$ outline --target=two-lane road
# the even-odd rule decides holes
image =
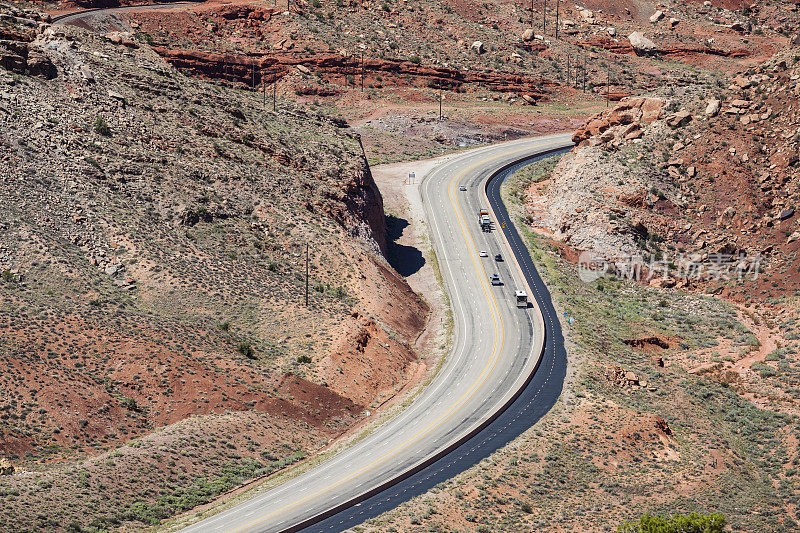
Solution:
[[[516,141],[474,150],[453,157],[431,171],[422,182],[420,191],[454,316],[453,348],[438,375],[408,408],[353,445],[297,477],[183,530],[189,532],[295,531],[304,528],[323,531],[342,530],[390,508],[470,466],[519,434],[549,409],[560,393],[566,366],[560,329],[548,294],[498,198],[501,176],[486,182],[500,171],[523,159],[571,146],[569,136],[561,135]],[[478,211],[491,207],[494,229],[483,233],[478,223]],[[528,309],[517,308],[513,291],[520,288],[536,298]],[[488,278],[497,272],[504,284],[492,287]],[[496,262],[493,256],[501,252],[506,261]],[[489,257],[479,257],[478,250],[487,250]]]

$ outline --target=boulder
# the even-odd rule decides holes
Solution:
[[[523,32],[522,36],[522,40],[526,42],[531,42],[534,38],[534,31],[532,28],[528,28]]]
[[[0,67],[15,73],[24,74],[27,66],[25,56],[11,47],[7,47],[0,45]]]
[[[309,69],[303,65],[297,65],[296,67],[298,71],[299,71],[304,74],[308,75],[312,74],[311,73],[310,69]]]
[[[104,34],[104,39],[115,44],[126,46],[132,48],[138,48],[138,44],[134,41],[131,32],[116,32],[111,32]]]
[[[656,23],[660,21],[660,20],[664,18],[664,12],[660,10],[654,12],[649,19],[651,23]]]
[[[676,280],[669,278],[655,278],[650,280],[649,285],[655,288],[673,288],[676,284]]]
[[[591,10],[587,9],[582,9],[580,13],[585,22],[589,23],[591,24],[595,22],[595,19],[594,14]]]
[[[617,32],[616,28],[612,27],[608,27],[606,30],[609,36],[613,37],[616,36]]]
[[[693,119],[691,113],[686,110],[681,110],[667,117],[666,120],[667,125],[673,128],[676,128],[684,126],[689,123]]]
[[[717,116],[721,108],[721,104],[720,100],[716,99],[709,100],[705,110],[705,114],[710,117]]]
[[[471,44],[471,49],[475,52],[479,54],[481,54],[485,51],[483,42],[481,41],[474,41],[472,45]]]
[[[675,28],[680,22],[678,19],[674,18],[670,18],[669,20],[669,24],[671,28]]]
[[[640,53],[651,53],[657,50],[655,43],[646,37],[640,32],[637,31],[630,34],[628,38],[631,45],[635,52]]]
[[[3,457],[0,461],[0,475],[10,475],[14,473],[15,469],[9,460]]]
[[[88,83],[93,83],[95,80],[94,76],[89,66],[84,64],[79,67],[79,71],[83,79]]]
[[[662,118],[663,114],[663,110],[665,103],[665,99],[648,97],[644,99],[644,100],[640,106],[642,113],[641,121],[645,123],[651,123]]]
[[[643,133],[640,124],[636,123],[629,125],[623,132],[624,140],[632,140],[637,139],[642,137]]]
[[[752,86],[753,84],[752,80],[745,76],[740,75],[735,77],[733,81],[734,85],[742,89],[746,89]]]
[[[26,61],[29,74],[48,79],[56,78],[57,70],[55,66],[47,56],[35,47],[29,48],[28,56]]]

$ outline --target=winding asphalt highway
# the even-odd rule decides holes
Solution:
[[[529,160],[572,147],[568,134],[509,142],[464,152],[435,168],[421,181],[420,192],[454,316],[453,347],[438,375],[410,406],[361,440],[299,476],[182,530],[187,533],[208,532],[219,533],[309,531],[340,531],[387,510],[467,468],[525,431],[550,408],[561,393],[566,364],[560,327],[548,293],[499,198],[499,187],[505,176]],[[481,232],[477,212],[490,207],[495,228],[490,232]],[[523,289],[534,298],[528,309],[516,308],[514,290]],[[492,287],[488,278],[497,272],[504,284]],[[506,260],[498,263],[493,256],[501,252]],[[479,250],[487,250],[489,257],[479,257]]]
[[[506,176],[530,161],[572,148],[569,134],[509,142],[465,152],[447,160],[424,177],[420,189],[434,245],[453,310],[454,320],[453,347],[438,375],[408,408],[365,438],[295,478],[182,530],[187,533],[208,532],[214,533],[323,531],[342,531],[386,511],[469,468],[525,431],[551,408],[561,393],[567,362],[559,323],[548,292],[500,200],[500,187]],[[81,24],[88,17],[134,10],[165,8],[164,4],[89,10],[54,17],[54,24]],[[494,231],[484,233],[478,225],[478,211],[488,208],[493,215]],[[529,309],[517,309],[513,291],[523,288],[533,300]],[[489,276],[499,274],[503,285],[491,286]],[[169,7],[193,6],[195,2],[174,2]],[[495,262],[494,255],[501,252],[507,261]],[[488,257],[479,257],[478,250],[488,251]]]
[[[53,16],[52,21],[54,25],[76,25],[88,18],[100,16],[113,15],[125,12],[156,10],[162,10],[174,8],[186,8],[199,5],[202,2],[184,1],[179,0],[172,2],[166,2],[142,5],[111,7],[85,9]]]

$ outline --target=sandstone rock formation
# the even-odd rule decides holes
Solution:
[[[596,115],[591,119],[573,135],[573,142],[579,145],[590,144],[613,144],[618,145],[627,140],[631,140],[641,136],[642,125],[651,123],[661,118],[665,101],[657,98],[636,97],[634,98],[623,98],[618,104],[608,111]]]
[[[10,14],[6,14],[0,22],[0,67],[18,74],[29,74],[49,79],[55,77],[56,70],[53,64],[42,51],[42,33],[48,27],[49,15],[45,15],[31,11],[25,11],[10,7]]]
[[[276,53],[266,53],[260,56],[230,55],[193,50],[182,50],[153,46],[153,50],[179,69],[185,69],[197,76],[243,83],[249,86],[254,82],[258,85],[264,83],[269,84],[284,77],[291,69],[300,65],[333,81],[341,80],[343,84],[347,75],[357,69],[363,69],[367,76],[382,75],[385,84],[391,83],[391,76],[397,76],[397,84],[415,84],[426,87],[432,84],[458,89],[467,83],[486,87],[498,92],[519,93],[527,94],[539,100],[545,97],[544,87],[555,85],[553,81],[537,77],[489,70],[483,71],[468,71],[440,66],[431,66],[395,59],[372,58],[362,61],[356,56],[347,57],[341,54],[316,54],[304,57],[295,55]]]

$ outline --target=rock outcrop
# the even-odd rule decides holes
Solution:
[[[458,90],[465,85],[481,86],[497,92],[514,92],[528,95],[536,100],[546,97],[546,86],[556,86],[555,82],[538,77],[494,71],[464,71],[445,67],[420,65],[409,61],[375,58],[362,60],[357,57],[338,54],[317,54],[304,57],[286,54],[269,53],[258,56],[210,53],[196,50],[181,50],[153,46],[154,50],[177,68],[188,70],[190,74],[207,78],[238,82],[248,85],[265,83],[270,84],[283,77],[293,68],[302,65],[329,81],[345,83],[346,75],[363,68],[366,77],[381,76],[384,85],[394,82],[398,85],[440,86]]]
[[[654,45],[652,49],[645,51],[637,51],[630,39],[622,40],[615,39],[605,36],[596,36],[576,43],[585,48],[595,47],[604,49],[616,54],[657,54],[664,57],[679,58],[706,55],[734,58],[748,57],[752,54],[749,50],[740,48],[728,50],[723,50],[710,46],[688,45],[677,43],[671,43],[659,46]]]
[[[49,25],[49,15],[9,7],[10,11],[0,22],[0,67],[18,74],[29,74],[49,79],[56,76],[56,68],[43,52],[41,48],[41,36],[43,32]]]
[[[641,136],[642,125],[651,123],[661,118],[665,102],[661,99],[656,98],[637,97],[633,98],[624,98],[615,106],[609,110],[594,116],[573,135],[573,142],[579,145],[590,144],[609,144],[618,145],[627,140],[631,140]]]

